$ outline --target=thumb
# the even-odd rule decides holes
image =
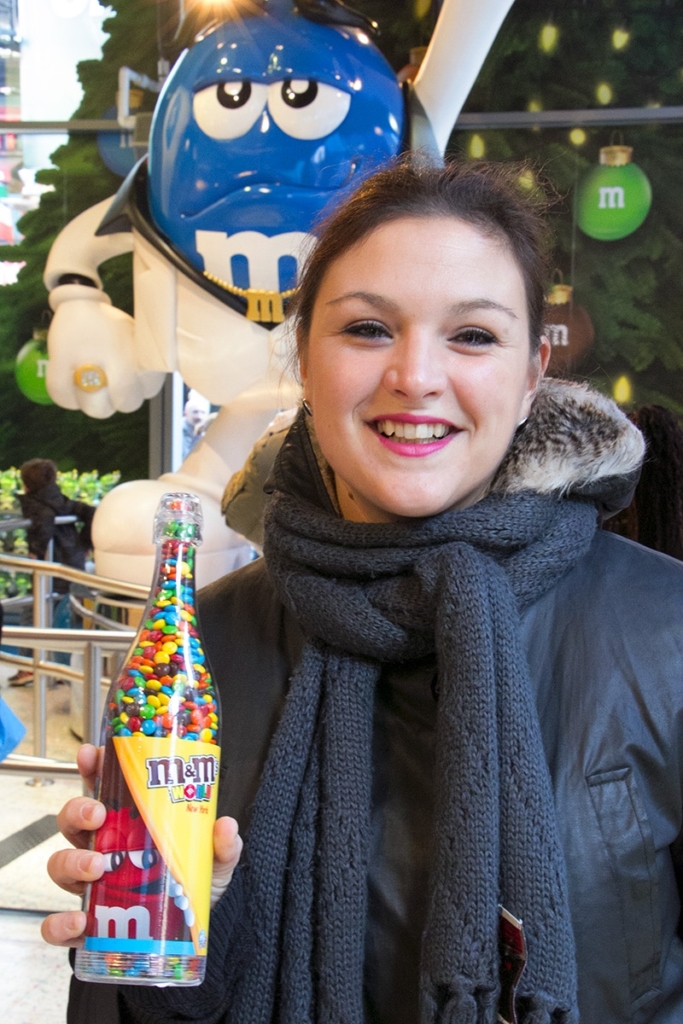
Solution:
[[[242,839],[238,831],[238,825],[235,819],[228,817],[222,817],[216,820],[214,828],[214,847],[215,857],[213,867],[211,890],[211,908],[216,904],[225,891],[232,877],[235,868],[239,861],[243,845]]]

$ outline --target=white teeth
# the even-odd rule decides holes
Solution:
[[[429,440],[442,438],[450,431],[447,423],[413,423],[385,420],[377,422],[377,428],[380,433],[388,437],[394,436],[408,440]]]

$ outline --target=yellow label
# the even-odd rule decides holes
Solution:
[[[114,749],[130,792],[152,838],[174,879],[181,885],[194,913],[194,921],[190,929],[195,950],[199,955],[205,955],[210,907],[210,888],[213,860],[213,827],[216,815],[217,791],[220,749],[217,745],[172,737],[148,737],[141,734],[113,738]]]

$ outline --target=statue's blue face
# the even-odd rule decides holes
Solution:
[[[404,117],[402,95],[394,72],[366,35],[358,29],[315,24],[293,13],[283,3],[277,17],[270,13],[224,24],[183,54],[167,81],[156,108],[150,142],[150,206],[157,227],[198,267],[233,285],[282,291],[296,283],[298,251],[318,216],[400,149]]]

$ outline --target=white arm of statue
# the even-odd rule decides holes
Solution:
[[[142,371],[135,352],[132,317],[113,306],[103,289],[97,267],[105,260],[133,250],[132,232],[119,232],[98,237],[95,232],[112,201],[107,199],[79,215],[62,230],[53,244],[45,267],[44,282],[50,294],[49,301],[54,314],[48,334],[48,353],[47,388],[52,399],[63,408],[80,409],[93,418],[106,418],[116,411],[132,412],[161,388],[165,374]],[[77,275],[75,283],[60,283],[61,279]],[[92,286],[79,282],[78,277],[92,282]]]
[[[430,43],[413,86],[413,92],[429,123],[438,152],[443,155],[453,127],[504,19],[514,0],[445,0]],[[418,135],[416,141],[418,145],[426,143]]]

